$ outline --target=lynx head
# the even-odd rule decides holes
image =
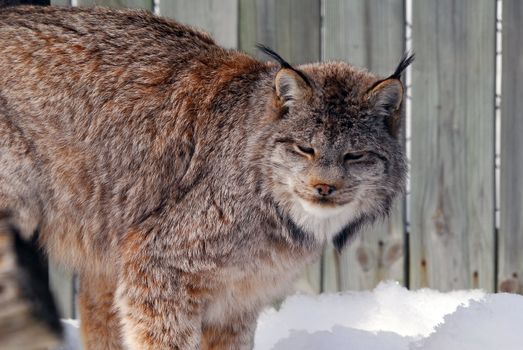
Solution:
[[[268,168],[267,173],[271,194],[279,209],[302,234],[320,241],[331,239],[337,248],[341,249],[349,237],[366,223],[388,214],[394,197],[403,191],[406,174],[406,164],[399,136],[404,88],[400,79],[401,72],[413,61],[413,56],[403,58],[394,73],[386,79],[380,79],[366,71],[339,62],[323,63],[293,67],[270,49],[261,46],[261,49],[280,62],[280,67],[273,72],[273,92],[268,113],[272,119],[265,140],[267,147],[264,164]]]

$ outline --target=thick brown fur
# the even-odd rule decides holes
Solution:
[[[101,350],[108,349],[115,349],[119,348],[121,343],[120,326],[120,322],[117,309],[114,304],[114,295],[116,288],[116,281],[104,276],[96,275],[90,275],[85,273],[82,278],[78,303],[82,321],[80,325],[83,342],[86,349],[97,349]]]
[[[387,213],[393,198],[404,189],[405,161],[397,135],[397,123],[390,122],[400,115],[403,87],[396,77],[380,81],[379,77],[340,62],[290,67],[260,62],[243,53],[218,47],[207,34],[143,11],[96,9],[21,7],[0,11],[0,211],[11,213],[2,219],[5,227],[15,227],[27,240],[38,229],[40,242],[51,258],[81,273],[82,328],[87,349],[126,347],[130,349],[252,349],[257,315],[263,306],[284,295],[303,267],[318,257],[326,240],[334,240],[339,250],[360,227]]]

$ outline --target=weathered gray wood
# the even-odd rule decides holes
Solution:
[[[318,294],[322,292],[322,288],[321,281],[322,278],[321,261],[317,261],[308,267],[299,280],[295,283],[294,287],[295,291],[299,293],[314,294]]]
[[[255,47],[256,43],[262,43],[272,48],[290,62],[296,64],[307,62],[315,62],[320,60],[320,33],[321,15],[320,0],[240,0],[239,5],[240,12],[239,41],[239,48],[256,56],[263,60],[270,60],[267,56],[262,55]],[[298,283],[298,289],[303,291],[319,293],[322,289],[321,282],[322,264],[317,262],[307,270],[303,277]]]
[[[75,318],[75,297],[73,274],[70,272],[65,270],[59,266],[49,262],[49,286],[55,299],[61,317],[66,318]]]
[[[77,6],[102,6],[106,7],[127,8],[141,8],[149,10],[153,10],[153,0],[77,0]]]
[[[71,1],[69,0],[52,0],[50,1],[51,5],[62,6],[69,6],[71,5]]]
[[[503,0],[503,38],[502,42],[503,54],[502,71],[501,134],[501,161],[500,178],[501,186],[500,209],[499,256],[498,291],[523,293],[523,161],[523,19],[523,3],[519,0]]]
[[[172,18],[182,23],[192,25],[210,33],[220,45],[230,48],[236,48],[238,45],[238,0],[193,0],[189,1],[183,0],[165,0],[160,2],[160,15]]]
[[[342,275],[341,277],[340,260],[340,255],[334,248],[332,244],[328,244],[324,251],[321,262],[321,292],[331,292],[329,293],[340,291],[341,281]]]
[[[240,27],[240,48],[263,59],[267,59],[256,50],[255,44],[260,43],[269,46],[290,62],[295,64],[320,61],[320,37],[321,13],[320,0],[240,0],[240,12],[241,16]]]
[[[372,71],[382,75],[389,75],[393,71],[405,49],[404,34],[404,0],[330,0],[325,2],[324,27],[324,60],[339,59],[361,67],[365,67]],[[392,279],[404,282],[403,253],[405,226],[404,219],[404,199],[400,198],[397,202],[390,218],[366,230],[346,248],[340,257],[336,257],[336,253],[327,253],[324,258],[324,272],[332,271],[324,275],[324,289],[330,290],[337,286],[340,290],[351,289],[359,290],[372,288],[383,279]],[[333,268],[338,272],[332,272]]]
[[[494,290],[494,162],[495,26],[495,0],[415,0],[413,4],[412,40],[417,59],[413,65],[412,86],[412,132],[411,189],[412,193],[410,243],[410,286],[414,288],[429,287],[444,290],[479,287],[490,291]]]

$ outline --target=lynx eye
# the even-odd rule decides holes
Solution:
[[[344,161],[354,162],[361,161],[365,159],[368,153],[366,152],[349,152],[351,153],[346,153],[344,156]]]
[[[296,145],[297,150],[301,153],[309,156],[313,156],[315,153],[314,149],[313,148],[304,146]]]

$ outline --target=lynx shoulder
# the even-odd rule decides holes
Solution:
[[[318,63],[294,67],[268,48],[261,47],[276,63],[261,62],[241,52],[221,48],[205,33],[143,11],[126,10],[22,7],[0,11],[0,212],[9,213],[1,218],[0,227],[13,229],[28,241],[38,231],[38,240],[52,259],[78,271],[81,281],[80,299],[83,339],[87,349],[110,349],[125,346],[130,349],[252,349],[257,316],[262,307],[285,294],[304,266],[318,257],[326,241],[333,241],[339,250],[364,225],[387,213],[394,198],[403,191],[406,165],[398,137],[404,88],[399,76],[413,58],[405,57],[391,77],[382,78],[342,62]]]

